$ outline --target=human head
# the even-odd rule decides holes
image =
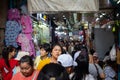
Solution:
[[[88,56],[87,55],[79,54],[80,55],[76,58],[75,62],[76,61],[80,70],[81,67],[81,71],[86,72],[84,73],[88,73],[88,63],[89,65]]]
[[[15,56],[16,50],[17,49],[13,46],[11,45],[9,46],[4,48],[2,52],[3,54],[2,53],[3,58],[11,56],[11,58]]]
[[[98,53],[96,51],[93,55],[93,61],[96,63],[100,62],[99,61],[98,57]]]
[[[44,43],[44,44],[40,46],[40,53],[41,57],[47,56],[47,55],[50,50],[50,44],[46,43]]]
[[[34,69],[33,68],[33,61],[31,56],[26,55],[24,56],[20,59],[20,70],[22,74],[26,77],[27,77],[31,75],[32,75]]]
[[[60,63],[63,67],[65,67],[68,73],[71,73],[72,67],[77,65],[77,63],[73,61],[73,59],[71,55],[67,54],[61,54],[58,58],[57,60],[59,64]]]
[[[77,51],[80,51],[81,49],[81,45],[80,44],[76,44],[74,48],[76,52]]]
[[[16,48],[14,46],[10,45],[11,46],[5,47],[2,51],[2,56],[5,60],[6,63],[8,67],[10,67],[9,62],[8,60],[12,58],[16,55]]]
[[[74,70],[76,75],[75,78],[75,80],[82,80],[85,75],[89,74],[89,70],[88,69],[89,65],[88,54],[85,54],[85,55],[81,53],[80,53],[76,59],[75,60],[77,63],[77,65]]]
[[[51,54],[53,58],[57,60],[58,56],[61,54],[62,54],[63,49],[62,48],[60,44],[54,44],[51,49]]]
[[[69,80],[69,76],[65,68],[62,66],[58,64],[54,63],[50,63],[50,64],[45,65],[42,69],[38,75],[38,76],[37,80]]]
[[[94,49],[90,49],[90,54],[93,55],[95,51]]]

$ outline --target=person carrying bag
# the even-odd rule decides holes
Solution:
[[[102,79],[99,74],[99,71],[96,65],[94,64],[96,68],[98,76],[97,74],[97,80],[102,80]]]

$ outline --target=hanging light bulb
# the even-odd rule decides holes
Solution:
[[[111,25],[108,25],[108,29],[112,28],[111,27]]]
[[[104,17],[102,16],[104,15],[100,15],[100,18]]]
[[[118,0],[117,3],[118,5],[120,2],[120,0]]]
[[[101,18],[96,18],[96,21],[99,21],[100,19]]]

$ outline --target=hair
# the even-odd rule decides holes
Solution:
[[[88,68],[89,70],[89,65],[88,54],[85,54],[85,55],[81,53],[80,53],[78,57],[77,57],[75,61],[77,62],[77,66],[75,68],[75,74],[72,79],[73,80],[82,80],[88,73],[89,75],[89,71]]]
[[[67,46],[65,44],[63,45],[62,46],[63,51],[61,52],[64,54],[66,54],[67,51],[65,49],[63,49],[63,46],[64,48],[65,46],[68,51]]]
[[[63,54],[63,49],[61,45],[58,43],[55,44],[52,44],[51,51],[52,53],[52,51],[55,46],[59,46],[61,49]]]
[[[11,45],[7,47],[4,47],[3,51],[2,49],[2,56],[5,61],[6,65],[9,67],[10,67],[9,60],[9,53],[17,49],[13,46]]]
[[[90,49],[90,53],[92,56],[95,52],[95,50],[94,49]]]
[[[49,43],[45,43],[39,47],[41,48],[39,49],[43,48],[46,52],[50,52],[50,44]]]
[[[81,49],[82,46],[80,44],[76,44],[74,48],[75,50],[76,51],[82,50]]]
[[[65,68],[62,66],[58,64],[54,63],[50,63],[46,65],[45,65],[42,69],[38,75],[38,76],[37,80],[70,80],[69,77],[69,76]]]
[[[20,64],[26,62],[32,67],[34,67],[32,57],[28,55],[26,55],[22,57],[19,62]]]
[[[111,51],[107,51],[105,54],[105,56],[109,56],[110,52]]]

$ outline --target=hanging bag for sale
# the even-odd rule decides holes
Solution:
[[[115,61],[116,59],[116,52],[115,43],[112,47],[112,48],[110,52],[110,57],[111,61]]]

